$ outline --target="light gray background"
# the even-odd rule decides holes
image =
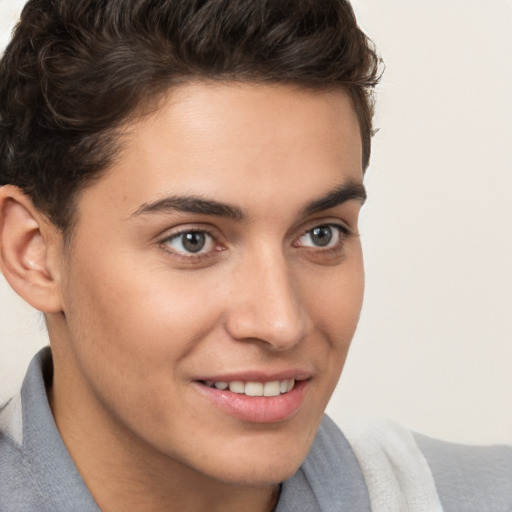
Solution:
[[[340,383],[328,410],[340,423],[355,416],[389,417],[434,436],[462,442],[512,442],[512,34],[512,2],[508,0],[353,0],[360,23],[376,43],[386,63],[385,79],[379,89],[376,124],[380,129],[374,140],[372,163],[366,180],[370,196],[361,220],[367,272],[366,296],[361,321]],[[0,402],[18,386],[31,355],[47,341],[42,319],[12,293],[0,275]],[[4,45],[22,1],[0,0],[0,44]]]

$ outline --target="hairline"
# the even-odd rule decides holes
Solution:
[[[234,74],[218,75],[197,75],[175,77],[170,83],[139,101],[135,107],[114,126],[98,134],[102,133],[111,138],[111,159],[106,166],[96,172],[75,190],[67,205],[70,212],[66,226],[56,226],[61,231],[64,248],[69,248],[73,241],[73,236],[79,219],[78,206],[82,192],[104,177],[116,164],[123,150],[123,146],[130,133],[130,129],[124,130],[128,127],[135,127],[152,115],[157,113],[170,98],[175,90],[185,86],[202,84],[211,85],[231,86],[244,85],[279,86],[288,87],[292,90],[322,94],[337,92],[345,94],[349,99],[358,123],[362,152],[361,153],[363,178],[369,164],[364,162],[364,144],[362,120],[357,108],[357,103],[351,94],[349,84],[323,83],[317,83],[283,78],[283,80],[267,79],[263,76],[238,76]],[[51,223],[56,224],[49,219]]]

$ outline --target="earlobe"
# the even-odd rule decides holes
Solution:
[[[9,185],[0,188],[0,267],[4,276],[11,286],[21,297],[38,310],[47,313],[57,312],[62,310],[58,283],[59,279],[56,273],[56,266],[51,264],[49,257],[49,247],[56,242],[50,239],[50,233],[51,229],[47,220],[33,205],[31,200],[16,187]]]

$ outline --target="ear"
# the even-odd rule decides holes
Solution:
[[[18,188],[10,185],[0,187],[0,268],[4,276],[14,290],[27,302],[35,308],[46,313],[60,312],[62,308],[59,285],[60,279],[59,267],[61,240],[60,232],[34,206],[31,200]]]

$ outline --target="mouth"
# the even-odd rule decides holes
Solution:
[[[193,381],[193,385],[200,394],[219,411],[244,422],[257,423],[275,423],[290,419],[296,414],[304,400],[311,378],[291,378],[287,379],[261,381],[253,380],[224,380],[220,381],[208,380],[199,380]]]
[[[229,382],[223,381],[198,381],[202,384],[210,388],[221,390],[228,390],[233,393],[237,394],[241,394],[252,397],[273,397],[290,392],[295,387],[295,379],[286,379],[267,382],[261,382],[253,381],[245,382],[238,380]]]

